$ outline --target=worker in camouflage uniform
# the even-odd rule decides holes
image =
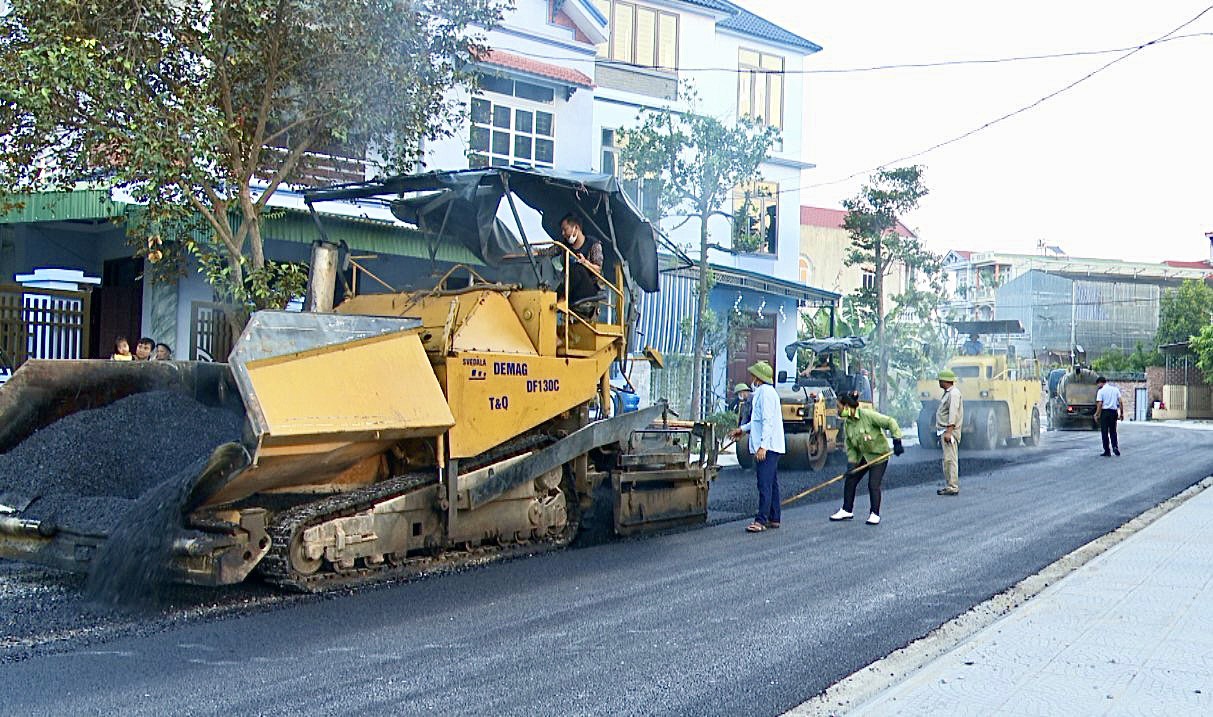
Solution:
[[[887,468],[889,452],[900,457],[904,452],[901,429],[895,419],[868,408],[861,409],[859,405],[861,398],[858,391],[850,391],[839,396],[839,416],[844,420],[846,450],[848,465],[844,486],[843,507],[829,518],[833,522],[853,519],[855,495],[858,483],[866,475],[868,479],[870,514],[866,522],[870,525],[876,525],[880,523],[882,481]],[[885,434],[886,430],[892,437],[892,449]]]

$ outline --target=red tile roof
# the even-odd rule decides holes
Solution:
[[[809,226],[829,228],[842,228],[845,217],[847,213],[846,210],[803,206],[800,209],[800,222],[802,226]],[[917,236],[898,220],[897,227],[898,235],[909,237]]]
[[[1166,260],[1162,264],[1172,267],[1177,268],[1209,269],[1213,269],[1213,265],[1208,261],[1190,261]]]
[[[517,71],[554,80],[581,87],[593,88],[594,84],[591,78],[579,71],[554,64],[539,61],[497,49],[489,49],[479,58],[482,63]]]

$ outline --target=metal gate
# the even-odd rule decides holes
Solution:
[[[1135,391],[1134,413],[1133,420],[1138,421],[1143,421],[1147,420],[1147,412],[1149,408],[1148,391],[1146,387],[1137,387]]]
[[[89,336],[90,292],[21,287],[17,285],[0,285],[0,363],[16,368],[30,358],[51,359],[75,359],[87,357]]]
[[[231,326],[226,313],[229,307],[220,303],[194,301],[191,306],[189,359],[197,361],[226,361],[233,344],[233,336]]]

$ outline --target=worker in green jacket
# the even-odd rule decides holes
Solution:
[[[843,418],[848,468],[844,485],[844,499],[842,508],[830,517],[831,522],[853,519],[855,494],[859,481],[867,474],[870,503],[870,514],[866,522],[869,526],[880,524],[881,488],[887,465],[887,458],[877,460],[891,451],[897,457],[904,453],[901,430],[895,419],[873,410],[859,407],[859,393],[850,390],[839,397],[839,415]],[[885,432],[889,432],[893,437],[891,450]]]

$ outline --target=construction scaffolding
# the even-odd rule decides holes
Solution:
[[[1020,355],[1037,357],[1047,363],[1047,356],[1069,356],[1074,346],[1082,347],[1088,361],[1112,350],[1131,352],[1138,343],[1151,347],[1157,330],[1161,294],[1168,283],[1156,280],[1138,280],[1122,277],[1072,277],[1033,269],[997,289],[994,315],[999,319],[1018,319],[1025,327],[1025,335],[1012,341]]]

